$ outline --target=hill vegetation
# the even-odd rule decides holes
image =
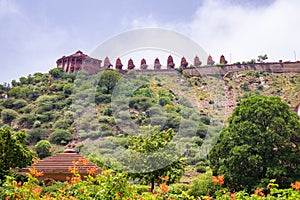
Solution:
[[[169,189],[170,198],[191,199],[207,195],[222,197],[224,190],[219,190],[224,183],[219,181],[214,184],[211,180],[212,175],[220,175],[225,174],[225,185],[229,187],[231,193],[235,195],[240,188],[253,192],[260,183],[264,187],[270,183],[272,176],[262,176],[265,180],[252,181],[250,185],[243,179],[244,186],[233,184],[233,178],[240,176],[239,171],[235,174],[227,171],[214,159],[209,161],[207,157],[211,147],[223,145],[218,138],[221,131],[221,137],[231,137],[224,133],[232,127],[233,120],[226,121],[233,112],[232,120],[238,111],[232,111],[238,106],[244,106],[243,99],[260,95],[280,97],[275,101],[283,101],[286,108],[290,111],[288,106],[295,107],[299,104],[300,86],[300,74],[274,74],[258,71],[252,71],[230,74],[222,78],[212,76],[200,77],[191,77],[179,72],[177,76],[143,74],[132,71],[124,75],[114,70],[106,70],[94,75],[90,75],[82,71],[71,74],[65,74],[61,69],[55,68],[44,74],[38,73],[15,80],[10,84],[0,84],[0,127],[14,135],[22,133],[27,135],[20,142],[20,146],[25,148],[31,156],[33,152],[41,158],[61,152],[69,143],[84,155],[104,169],[114,170],[113,174],[119,177],[124,183],[118,192],[126,188],[131,188],[142,197],[149,187],[138,184],[151,184],[151,191],[160,190],[163,200]],[[139,158],[147,153],[149,161],[154,158],[170,165],[163,165],[158,162],[153,165],[143,163]],[[83,185],[96,181],[91,178],[90,182],[81,182],[75,187],[81,187],[85,190]],[[292,182],[281,181],[279,186],[288,187]],[[243,140],[242,135],[232,147],[236,148]],[[133,161],[140,164],[141,169],[130,165]],[[211,158],[218,157],[218,153],[210,153]],[[102,174],[98,179],[103,179],[110,174]],[[163,148],[165,152],[151,153]],[[267,108],[258,108],[263,112],[267,112]],[[180,184],[180,180],[191,185]],[[131,199],[130,194],[121,193]],[[5,169],[2,177],[9,172]],[[24,167],[22,164],[11,167]],[[8,180],[7,185],[15,183]],[[295,118],[298,124],[300,118]],[[168,188],[166,193],[162,188]],[[164,185],[174,183],[170,186]],[[155,183],[159,185],[158,189]]]

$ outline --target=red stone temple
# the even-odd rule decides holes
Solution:
[[[87,55],[82,53],[82,51],[78,50],[77,52],[73,54],[68,56],[64,56],[60,58],[56,61],[57,65],[58,68],[62,68],[66,73],[72,73],[81,70],[86,71],[91,74],[93,74],[99,72],[100,70],[101,62],[103,61],[93,58],[92,58]]]

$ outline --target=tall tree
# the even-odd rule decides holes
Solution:
[[[232,115],[229,119],[229,125],[221,132],[220,137],[217,143],[209,153],[209,157],[214,174],[224,174],[227,186],[232,190],[236,190],[245,189],[249,190],[254,189],[261,184],[265,184],[271,179],[276,179],[277,183],[284,187],[289,187],[290,184],[300,177],[300,161],[299,157],[300,149],[300,128],[299,117],[296,113],[292,112],[287,104],[281,101],[279,97],[254,96],[243,100],[239,106],[235,108]]]
[[[11,131],[8,127],[4,128],[0,128],[0,178],[2,181],[9,172],[10,168],[24,167],[31,163],[32,155],[33,157],[33,152],[25,145],[26,141],[26,136],[24,131],[15,132]]]
[[[99,85],[100,87],[104,87],[105,89],[105,93],[107,94],[111,94],[113,89],[121,77],[121,74],[116,70],[105,70],[100,74]]]
[[[160,131],[160,126],[143,126],[138,136],[131,136],[128,143],[129,147],[129,154],[125,161],[130,168],[129,173],[132,178],[137,179],[144,184],[151,184],[151,191],[153,191],[155,182],[160,182],[162,177],[168,176],[168,183],[172,183],[179,180],[184,171],[185,161],[176,153],[176,149],[172,145],[168,145],[172,140],[174,136],[174,133],[172,129],[165,131]]]

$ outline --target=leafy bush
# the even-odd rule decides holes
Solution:
[[[26,101],[22,99],[19,99],[14,102],[13,103],[13,108],[15,109],[19,109],[24,107],[28,104],[27,101]]]
[[[46,139],[49,133],[49,130],[40,128],[37,128],[27,131],[27,136],[26,134],[27,140],[30,143],[37,143],[38,141]]]
[[[49,141],[47,140],[41,140],[35,145],[35,149],[39,157],[40,159],[41,157],[41,159],[51,155],[50,150],[52,146],[51,145]]]
[[[143,97],[135,96],[137,97],[132,97],[129,102],[129,107],[132,108],[139,110],[145,111],[153,105],[153,99],[148,97]]]
[[[171,99],[170,101],[169,97],[163,96],[164,97],[160,97],[159,100],[159,104],[162,106],[164,106],[168,104],[171,104]]]
[[[73,139],[73,135],[67,131],[59,129],[55,130],[49,137],[49,141],[54,144],[62,145],[66,145],[68,143]]]
[[[192,180],[190,191],[189,189],[188,194],[197,198],[201,198],[203,196],[208,196],[212,194],[214,194],[214,190],[213,192],[212,189],[214,185],[212,181],[212,171],[210,170],[203,174],[199,175],[199,177],[193,181]]]
[[[201,122],[207,125],[210,125],[210,117],[206,116],[202,116],[200,119]]]
[[[59,120],[55,122],[53,126],[55,129],[68,129],[70,126],[66,120]]]
[[[1,111],[1,117],[4,123],[10,124],[12,121],[18,117],[18,113],[15,111],[11,109],[5,109]]]
[[[32,128],[34,124],[35,120],[35,118],[34,114],[23,114],[25,115],[21,115],[18,119],[18,125],[23,128]]]
[[[250,85],[249,82],[245,82],[241,84],[240,87],[242,90],[246,91],[250,91],[249,86]]]

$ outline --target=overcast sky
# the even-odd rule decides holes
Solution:
[[[300,0],[256,0],[252,1],[242,0],[190,0],[186,1],[180,0],[125,0],[121,1],[111,0],[89,0],[85,1],[69,0],[0,0],[0,67],[1,71],[0,78],[0,83],[6,82],[37,72],[46,72],[55,67],[56,61],[59,57],[73,53],[80,49],[85,53],[89,54],[100,44],[110,38],[125,31],[147,27],[157,27],[176,31],[190,38],[195,41],[218,62],[220,55],[224,54],[228,61],[234,62],[248,60],[255,58],[261,54],[267,54],[270,61],[287,60],[294,61],[295,57],[300,60]]]

